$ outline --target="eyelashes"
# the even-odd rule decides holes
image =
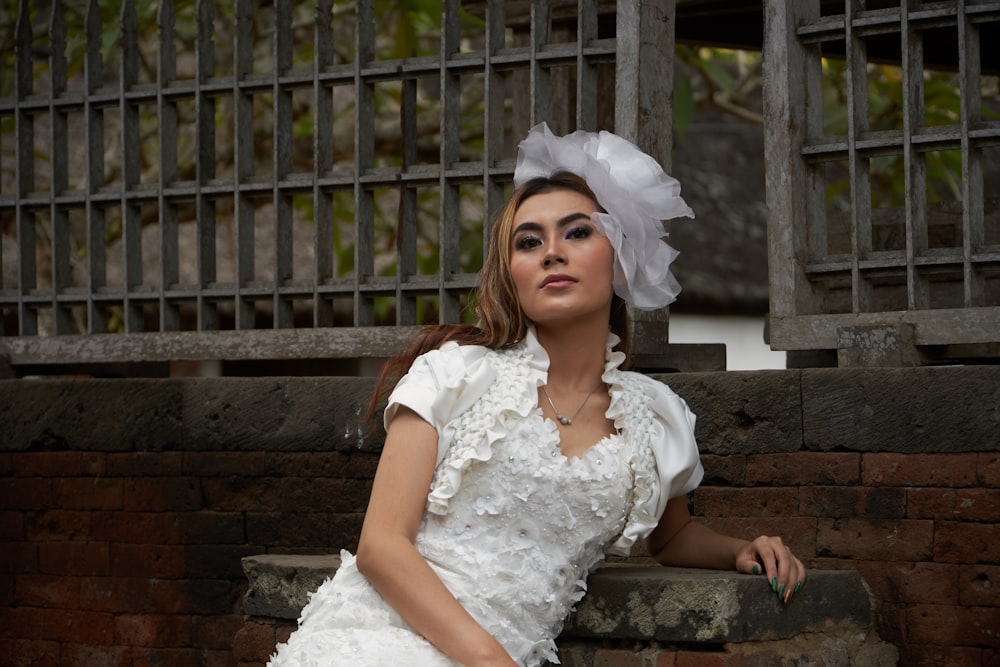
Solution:
[[[529,250],[541,246],[543,243],[542,238],[536,234],[526,234],[516,238],[514,242],[514,248],[517,250]],[[580,225],[571,228],[566,231],[564,239],[586,239],[593,235],[594,231],[592,227],[584,225]]]

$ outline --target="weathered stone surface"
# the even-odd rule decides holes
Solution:
[[[83,450],[118,451],[159,451],[178,448],[184,429],[181,417],[181,388],[179,384],[160,380],[103,380],[93,379],[23,380],[0,380],[0,448],[9,451]]]
[[[762,576],[743,575],[735,572],[652,566],[609,565],[590,577],[587,595],[564,630],[564,635],[615,638],[649,638],[670,642],[716,643],[784,639],[803,633],[837,630],[863,631],[872,625],[871,603],[868,591],[859,575],[852,571],[811,571],[807,583],[788,605],[783,605]]]
[[[365,421],[365,412],[375,384],[370,378],[304,378],[228,378],[184,380],[184,418],[188,436],[194,449],[327,451],[332,449],[379,451],[383,437],[377,418],[373,425]]]
[[[802,438],[800,377],[797,371],[758,371],[678,374],[656,376],[684,398],[697,416],[696,435],[702,452],[712,454],[749,454],[797,451],[801,446]]]
[[[762,576],[743,575],[736,572],[632,565],[607,565],[588,579],[588,592],[567,624],[561,637],[651,640],[713,644],[784,639],[805,633],[834,632],[865,634],[872,628],[872,604],[868,589],[856,571],[811,571],[806,585],[787,606],[781,603]],[[250,583],[243,611],[251,616],[287,619],[297,618],[311,591],[334,573],[341,560],[336,556],[261,555],[243,558],[243,566]]]
[[[1000,447],[1000,366],[895,369],[815,369],[802,371],[802,416],[805,448],[820,451],[843,449],[858,451],[901,452],[909,453],[993,451]]]
[[[297,619],[301,610],[308,601],[309,595],[326,579],[333,576],[341,562],[340,557],[335,555],[306,556],[296,555],[259,555],[242,558],[243,569],[249,581],[249,587],[244,600],[244,612],[251,616],[288,619]]]

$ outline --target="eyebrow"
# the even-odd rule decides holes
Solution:
[[[557,228],[562,228],[582,218],[589,220],[591,216],[582,212],[575,212],[567,215],[557,221]],[[538,231],[542,230],[542,224],[532,221],[525,221],[517,226],[512,235],[527,231]]]

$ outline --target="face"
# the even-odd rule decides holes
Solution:
[[[598,209],[596,203],[587,196],[571,190],[555,190],[535,195],[523,201],[514,216],[511,249],[510,270],[522,308],[527,318],[538,325],[575,318],[600,317],[607,321],[613,292],[612,288],[614,252],[612,246],[591,220],[591,215]]]

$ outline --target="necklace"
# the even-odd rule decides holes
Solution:
[[[590,397],[603,383],[602,381],[590,391],[572,417],[567,417],[559,413],[552,400],[545,388],[545,384],[540,387],[544,395],[552,409],[558,421],[565,426],[569,426],[582,410]]]

